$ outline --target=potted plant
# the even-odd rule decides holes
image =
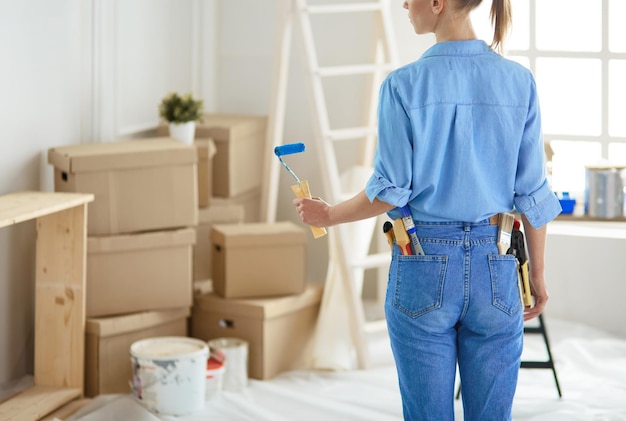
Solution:
[[[158,107],[160,117],[169,123],[170,137],[189,144],[193,143],[195,132],[195,127],[196,121],[202,121],[203,105],[203,101],[194,99],[191,93],[180,95],[176,93],[168,93],[162,100]]]

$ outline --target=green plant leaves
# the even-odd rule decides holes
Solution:
[[[188,93],[181,96],[177,93],[170,93],[164,97],[158,107],[160,117],[165,120],[171,123],[185,123],[185,122],[202,120],[203,106],[203,101],[194,99],[191,93]]]

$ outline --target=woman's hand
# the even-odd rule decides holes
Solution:
[[[546,225],[539,228],[534,228],[523,214],[522,219],[526,236],[529,261],[531,294],[534,300],[534,305],[531,307],[525,307],[524,312],[524,320],[529,320],[540,315],[544,309],[549,298],[544,277],[544,262],[545,246],[547,229]]]
[[[298,198],[293,200],[293,203],[300,216],[301,220],[306,224],[318,227],[326,227],[331,225],[329,214],[330,212],[330,205],[320,198],[316,197],[311,199],[305,198]]]
[[[531,277],[530,282],[531,290],[531,294],[533,297],[534,304],[531,306],[525,307],[524,312],[524,321],[530,320],[540,315],[544,309],[547,303],[549,296],[545,287],[545,279],[538,277]]]

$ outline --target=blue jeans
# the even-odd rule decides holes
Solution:
[[[523,343],[523,314],[518,284],[516,263],[514,255],[499,255],[496,244],[497,226],[489,225],[489,220],[477,223],[438,223],[416,222],[417,233],[426,256],[402,256],[394,246],[385,305],[385,311],[392,349],[397,368],[405,421],[430,420],[443,421],[454,420],[454,387],[457,363],[459,368],[465,420],[488,421],[510,421]]]

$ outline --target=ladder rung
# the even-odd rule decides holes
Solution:
[[[522,361],[520,365],[521,368],[538,369],[552,369],[555,367],[554,366],[553,362],[549,361]]]
[[[370,321],[366,322],[364,326],[364,331],[368,333],[373,333],[385,331],[387,328],[386,320],[384,319],[380,319],[382,320]]]
[[[333,76],[341,76],[373,73],[381,71],[389,71],[393,70],[394,66],[392,63],[383,63],[381,64],[369,64],[351,65],[337,66],[321,67],[317,69],[316,73],[320,76],[324,77]]]
[[[382,4],[378,2],[372,2],[370,3],[339,4],[315,5],[308,5],[302,8],[302,11],[312,14],[326,14],[339,13],[362,12],[382,10]]]
[[[358,268],[368,269],[380,267],[384,265],[388,265],[391,260],[391,253],[376,253],[378,254],[373,254],[366,256],[362,259],[353,263],[352,266]]]
[[[355,128],[350,128],[331,130],[327,133],[327,138],[334,140],[340,140],[355,139],[363,137],[373,136],[377,135],[377,127],[353,127]]]
[[[359,191],[355,191],[351,192],[341,192],[340,197],[340,201],[345,201],[355,196],[358,192]]]
[[[534,334],[539,333],[543,334],[543,330],[542,327],[524,327],[524,333],[530,333]]]

